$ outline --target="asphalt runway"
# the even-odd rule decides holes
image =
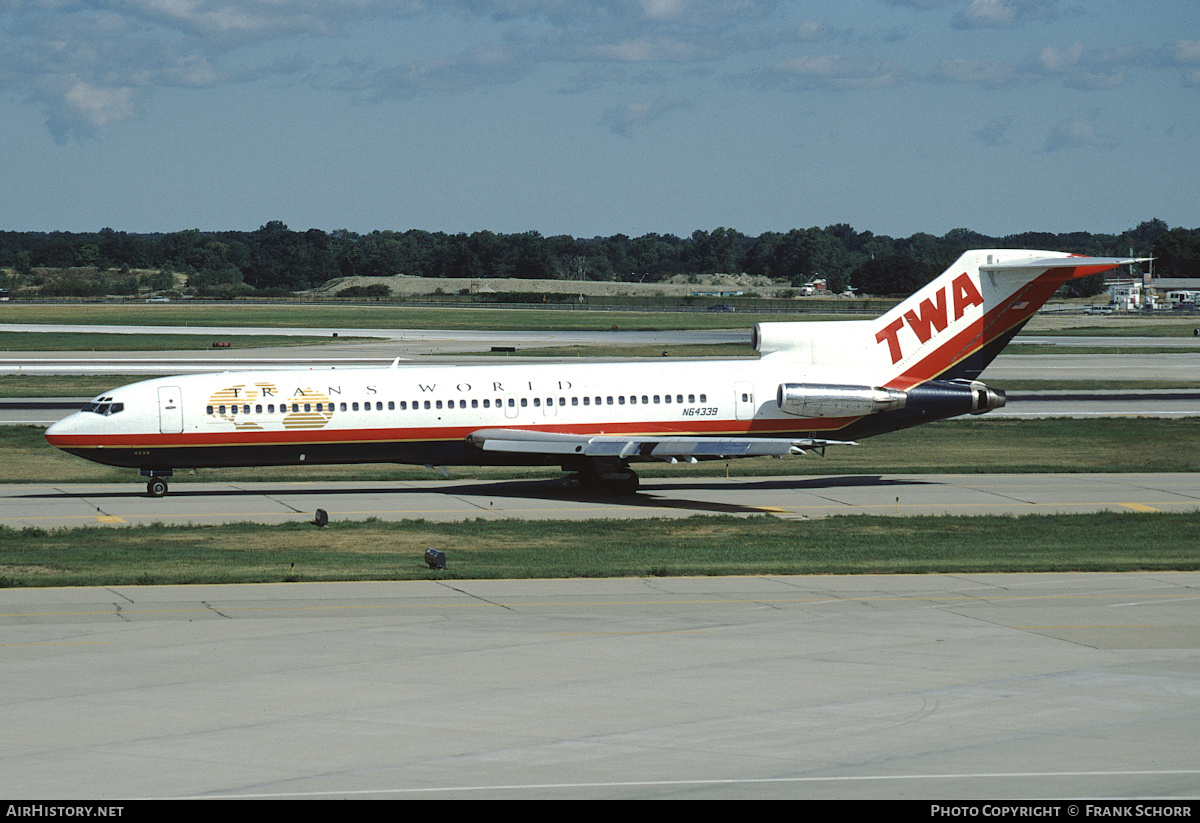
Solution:
[[[11,799],[256,798],[563,798],[578,799],[1017,798],[1195,798],[1200,781],[1195,742],[1200,736],[1200,573],[683,578],[535,581],[478,581],[0,590],[0,794]]]
[[[16,529],[31,526],[47,528],[148,523],[211,524],[251,521],[270,524],[314,520],[316,509],[325,509],[331,521],[367,519],[453,521],[484,519],[522,519],[665,518],[708,514],[771,515],[793,520],[843,515],[1007,515],[1098,512],[1176,512],[1200,510],[1200,474],[869,475],[720,478],[646,478],[638,495],[625,497],[586,493],[575,483],[567,480],[334,483],[173,483],[167,497],[151,499],[135,476],[126,484],[0,485],[0,524]]]

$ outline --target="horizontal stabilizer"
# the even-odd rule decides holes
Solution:
[[[1100,271],[1108,270],[1117,266],[1149,261],[1153,258],[1063,257],[1041,257],[1043,258],[1017,259],[981,264],[978,269],[984,273],[1028,269],[1044,269],[1073,267],[1081,269],[1094,269]],[[1086,276],[1089,272],[1085,271],[1075,276]]]

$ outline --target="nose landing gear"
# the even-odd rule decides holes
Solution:
[[[142,469],[139,473],[144,477],[148,478],[147,487],[147,495],[153,498],[157,498],[165,496],[168,491],[168,484],[166,479],[174,473],[170,470],[152,470]]]

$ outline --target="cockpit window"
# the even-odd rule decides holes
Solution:
[[[99,397],[83,406],[80,411],[95,413],[104,416],[109,416],[123,411],[125,405],[121,402],[112,402],[112,397]]]

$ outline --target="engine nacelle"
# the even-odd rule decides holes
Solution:
[[[1001,408],[1006,405],[1006,393],[1001,390],[994,389],[979,381],[971,381],[969,385],[972,393],[972,403],[971,414],[982,414],[994,409]]]
[[[832,418],[853,417],[905,408],[907,400],[906,392],[894,389],[876,387],[816,384],[780,384],[777,393],[777,403],[780,410],[788,414],[806,418]]]

